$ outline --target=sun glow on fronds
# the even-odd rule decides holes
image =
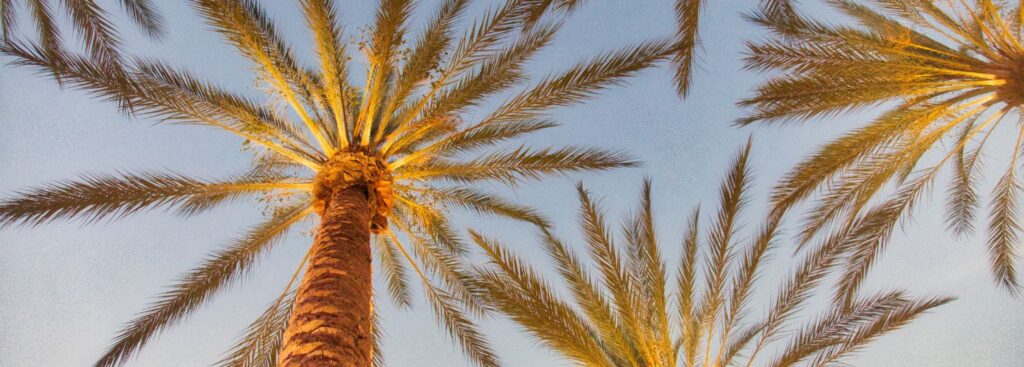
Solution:
[[[216,32],[250,62],[269,99],[281,101],[281,111],[159,60],[122,57],[109,29],[90,0],[70,2],[83,6],[70,9],[76,26],[84,28],[91,47],[89,56],[54,50],[59,39],[47,1],[30,1],[42,33],[41,45],[18,40],[2,44],[0,52],[13,58],[13,64],[30,68],[72,87],[113,102],[129,115],[163,122],[211,127],[239,137],[256,158],[248,174],[229,180],[200,180],[177,174],[142,174],[94,175],[23,191],[0,202],[0,226],[38,225],[53,221],[78,219],[88,223],[156,209],[171,209],[188,216],[245,197],[264,197],[275,215],[269,223],[296,223],[300,217],[278,218],[298,206],[303,219],[333,184],[354,178],[388,198],[375,207],[381,219],[375,243],[388,279],[388,288],[399,304],[409,304],[408,274],[418,274],[440,322],[477,365],[496,365],[496,359],[468,316],[486,311],[473,297],[472,282],[461,261],[466,245],[445,215],[450,207],[540,224],[548,223],[540,214],[495,195],[463,186],[468,183],[493,182],[510,185],[550,176],[634,166],[636,161],[623,153],[588,147],[500,147],[505,143],[557,125],[546,115],[551,109],[582,102],[673,56],[673,43],[659,39],[595,55],[528,85],[527,61],[552,41],[565,19],[582,1],[507,0],[472,22],[462,23],[469,0],[444,0],[417,35],[411,17],[416,1],[382,0],[363,49],[368,66],[366,75],[354,75],[349,65],[356,48],[346,43],[339,6],[330,0],[301,0],[300,6],[314,42],[315,56],[297,55],[259,3],[253,0],[192,0],[191,5]],[[266,238],[244,242],[244,250],[222,252],[192,273],[124,329],[98,365],[111,366],[125,362],[160,331],[182,319],[250,265],[273,241]],[[239,344],[229,364],[246,366],[263,364],[271,339],[278,337],[285,301],[270,307]],[[156,34],[160,28],[148,1],[122,1],[132,18]],[[372,176],[327,169],[356,156],[378,165]],[[490,113],[463,114],[494,96],[518,87],[525,87]],[[4,0],[0,14],[8,27],[11,9]]]
[[[805,244],[834,223],[862,223],[865,227],[852,229],[853,241],[861,243],[847,265],[847,273],[857,275],[850,282],[859,283],[894,227],[910,215],[915,198],[930,187],[942,166],[949,165],[953,173],[947,203],[947,223],[952,231],[962,235],[972,231],[980,203],[977,186],[982,157],[993,151],[990,138],[997,129],[1015,137],[1023,131],[1021,117],[1024,101],[1024,33],[1020,9],[991,0],[972,2],[937,2],[921,0],[883,0],[870,5],[846,0],[831,0],[826,3],[853,20],[855,25],[831,25],[808,18],[791,9],[783,12],[766,8],[748,17],[772,33],[766,40],[748,43],[747,69],[779,72],[757,88],[754,96],[739,102],[752,110],[739,124],[767,124],[823,118],[871,107],[890,106],[879,117],[827,144],[785,176],[773,193],[775,212],[782,212],[819,192],[823,193],[812,206],[800,234]],[[1019,190],[1014,173],[1020,146],[1003,150],[1011,165],[994,192],[988,227],[992,269],[997,282],[1013,292],[1018,286],[1014,264],[1019,245],[1015,193]],[[872,199],[889,186],[899,186],[897,198],[872,207]],[[938,163],[924,161],[929,151],[938,151]]]
[[[749,301],[762,266],[774,249],[781,216],[771,216],[746,245],[739,243],[736,220],[749,187],[749,145],[742,150],[722,185],[720,208],[706,236],[701,236],[699,211],[695,211],[684,238],[683,255],[675,275],[675,287],[671,287],[657,239],[650,182],[645,180],[638,209],[624,222],[620,237],[611,232],[599,204],[585,188],[579,187],[581,225],[586,239],[589,264],[576,255],[545,226],[538,227],[541,239],[567,289],[565,298],[536,270],[497,240],[472,232],[473,240],[485,249],[491,264],[477,269],[486,299],[529,333],[540,344],[583,366],[760,366],[831,365],[864,348],[878,336],[900,328],[927,311],[954,300],[947,297],[912,298],[902,291],[883,292],[851,300],[849,304],[835,304],[794,332],[787,334],[799,313],[849,244],[835,241],[824,243],[809,254],[781,285],[766,314],[755,319]],[[784,351],[775,357],[768,355],[768,348]],[[597,269],[596,277],[590,274],[590,269]]]

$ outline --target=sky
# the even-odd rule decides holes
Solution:
[[[683,101],[676,96],[667,65],[646,71],[585,104],[556,109],[551,116],[564,125],[528,139],[533,145],[568,144],[588,145],[627,151],[643,161],[642,167],[602,173],[551,178],[513,189],[486,187],[542,211],[554,220],[560,234],[581,251],[582,242],[576,221],[575,182],[584,182],[617,220],[630,209],[638,196],[642,177],[652,178],[661,246],[667,258],[678,257],[684,221],[694,206],[716,207],[718,185],[732,158],[750,136],[754,142],[752,164],[756,177],[740,234],[744,239],[756,229],[773,182],[818,145],[870,119],[871,110],[797,125],[738,127],[731,123],[745,112],[734,104],[766,76],[742,70],[744,43],[765,33],[740,18],[755,2],[748,0],[718,0],[709,2],[701,24],[703,43],[691,95]],[[69,221],[0,231],[0,366],[86,366],[100,356],[118,330],[181,274],[261,218],[259,203],[238,202],[189,219],[158,210],[92,226]],[[169,125],[123,115],[113,103],[99,101],[80,91],[63,89],[33,71],[8,65],[10,58],[0,58],[0,197],[9,197],[18,191],[87,173],[169,170],[207,178],[224,177],[244,171],[250,156],[233,136],[206,128]],[[862,366],[1011,366],[1024,359],[1022,302],[1000,291],[990,279],[983,234],[958,240],[943,229],[943,187],[939,186],[919,206],[914,217],[896,235],[870,277],[866,290],[906,289],[913,295],[952,295],[960,298],[872,344],[848,361]],[[151,342],[130,366],[201,366],[216,363],[247,325],[280,293],[312,238],[296,231],[267,255],[247,278],[222,292],[204,307]],[[536,79],[606,50],[672,34],[674,23],[672,0],[614,1],[589,1],[567,23],[554,43],[529,64]],[[161,59],[248,95],[256,95],[250,65],[211,31],[183,1],[157,1],[171,32],[159,43],[147,40],[129,26],[122,31],[132,54]],[[387,366],[467,366],[459,350],[440,328],[421,297],[408,309],[395,309],[384,296],[378,302],[385,330],[384,352]],[[507,319],[493,317],[480,322],[493,347],[506,366],[567,366],[571,363],[544,349]],[[499,238],[541,270],[549,264],[529,226],[455,212],[453,216],[460,227],[476,229]],[[312,60],[313,49],[296,1],[262,1],[304,62]],[[762,316],[776,287],[796,262],[788,235],[784,237],[759,281],[751,313]],[[373,18],[374,0],[339,0],[339,12],[348,33],[354,35]],[[412,19],[418,26],[432,13],[436,0],[421,0]],[[806,13],[832,20],[834,15],[810,0],[804,2]],[[465,19],[476,19],[490,4],[485,0],[470,8]],[[823,310],[813,301],[804,314],[811,317]],[[997,154],[987,167],[1002,167]],[[117,7],[112,1],[103,1],[109,10]]]

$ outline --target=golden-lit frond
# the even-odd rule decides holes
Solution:
[[[487,253],[489,260],[498,268],[481,270],[478,275],[489,297],[500,309],[533,333],[540,342],[563,353],[569,358],[589,366],[613,366],[601,350],[601,345],[589,336],[595,334],[583,319],[567,304],[560,301],[549,285],[539,278],[537,272],[495,240],[487,238],[472,231],[473,240]]]
[[[217,292],[248,271],[258,258],[283,237],[294,224],[313,213],[307,201],[285,208],[265,222],[253,228],[229,247],[212,255],[197,268],[183,276],[179,282],[161,295],[153,305],[129,323],[119,334],[112,345],[95,366],[115,366],[130,358],[151,339],[164,329],[178,322],[193,310],[203,305]]]
[[[770,216],[745,248],[732,239],[739,225],[735,219],[747,190],[749,145],[744,147],[722,185],[721,209],[702,242],[699,228],[699,211],[695,211],[684,237],[683,254],[673,290],[669,288],[662,257],[657,249],[650,184],[645,180],[638,210],[623,223],[624,247],[608,229],[599,203],[580,186],[580,222],[589,251],[588,264],[575,256],[546,226],[539,228],[541,239],[567,289],[565,302],[557,289],[502,244],[473,232],[473,239],[487,252],[490,264],[477,269],[487,301],[518,324],[541,344],[569,360],[587,366],[753,366],[758,365],[789,366],[811,360],[827,364],[838,363],[884,333],[898,329],[916,317],[953,299],[942,297],[914,299],[902,291],[883,292],[851,300],[850,305],[833,304],[791,336],[786,334],[787,325],[808,304],[808,300],[849,248],[844,237],[834,236],[812,251],[781,286],[766,315],[750,321],[746,305],[758,279],[758,270],[774,247],[782,215]],[[704,263],[706,283],[699,287],[697,273],[702,255],[709,260]],[[783,353],[768,360],[759,352],[778,349]],[[587,268],[596,269],[599,275],[595,280],[588,275]],[[676,302],[664,302],[674,292]]]
[[[877,118],[827,144],[787,174],[772,193],[774,210],[781,213],[820,192],[816,205],[806,214],[800,241],[806,243],[835,223],[859,221],[863,217],[867,227],[855,230],[842,298],[847,302],[900,219],[908,217],[919,193],[930,186],[935,173],[947,163],[955,168],[946,203],[948,227],[957,235],[971,232],[979,200],[977,189],[985,146],[994,144],[988,137],[996,128],[1020,123],[1020,108],[1024,101],[1024,47],[1012,7],[992,1],[938,3],[927,1],[884,0],[872,3],[838,0],[827,3],[850,18],[854,24],[832,25],[806,17],[791,7],[783,11],[766,7],[748,18],[772,32],[767,39],[748,43],[747,69],[777,72],[739,104],[752,110],[739,124],[760,124],[818,119],[870,108],[885,108]],[[1018,244],[1012,229],[1017,218],[1010,174],[997,185],[990,210],[989,246],[997,281],[1014,289],[1013,264]],[[890,186],[897,186],[896,197],[875,208],[867,206]],[[939,164],[925,161],[941,150]],[[926,171],[907,181],[920,166]],[[943,142],[952,141],[952,150]]]
[[[700,210],[698,206],[690,217],[684,237],[682,254],[676,279],[677,297],[677,303],[679,318],[679,342],[682,355],[681,360],[684,367],[694,367],[698,356],[698,349],[703,331],[696,313],[697,298],[696,285],[699,252],[700,244],[699,240],[700,234],[699,224],[700,220]]]
[[[335,123],[335,128],[338,140],[335,144],[341,147],[349,145],[349,131],[351,122],[348,122],[346,102],[347,79],[348,75],[346,61],[346,48],[341,38],[342,36],[333,0],[303,0],[301,3],[308,25],[314,36],[314,43],[319,57],[323,80],[323,86],[324,96],[328,104]]]
[[[396,178],[413,180],[426,179],[437,179],[455,182],[468,183],[485,180],[495,181],[509,185],[514,185],[525,180],[535,180],[545,176],[582,171],[595,171],[637,166],[636,162],[629,157],[621,153],[585,148],[565,148],[556,150],[519,147],[513,150],[490,153],[467,162],[455,162],[438,160],[396,171]]]
[[[1024,129],[1018,135],[1012,159],[1006,172],[998,182],[994,188],[989,225],[989,232],[988,245],[990,252],[990,259],[996,280],[1003,286],[1015,293],[1019,290],[1016,273],[1014,266],[1015,258],[1015,249],[1021,229],[1018,219],[1017,210],[1017,192],[1022,188],[1017,176],[1016,158],[1021,154],[1021,141],[1024,136]]]
[[[68,14],[68,17],[79,32],[88,48],[90,55],[96,60],[103,63],[116,64],[120,62],[119,48],[121,42],[116,35],[111,22],[104,16],[104,12],[94,0],[67,0],[63,2],[63,7]]]
[[[121,41],[118,33],[105,10],[94,0],[26,0],[26,9],[35,27],[40,45],[47,54],[56,56],[64,53],[62,35],[66,33],[61,31],[61,27],[69,27],[85,47],[93,61],[115,68],[121,63]],[[148,0],[119,0],[118,5],[128,16],[130,20],[140,28],[152,39],[160,39],[165,33],[162,17],[158,13],[154,5]],[[15,33],[17,19],[15,1],[11,0],[0,0],[0,39],[4,42],[13,42],[17,37]],[[59,9],[65,10],[66,18],[62,19],[54,12]]]
[[[278,33],[272,22],[255,1],[249,0],[201,0],[194,2],[194,6],[212,26],[237,48],[241,54],[252,60],[258,67],[263,77],[272,85],[299,117],[328,156],[334,152],[335,144],[326,140],[325,132],[313,118],[305,105],[298,99],[302,96],[311,99],[311,83],[297,63],[288,46]]]
[[[674,6],[676,22],[673,62],[673,66],[675,70],[674,78],[677,94],[684,99],[688,95],[692,85],[692,75],[697,66],[697,52],[701,49],[700,26],[701,15],[706,4],[707,0],[675,0]],[[791,0],[761,0],[760,2],[764,13],[779,16],[787,14],[793,11]]]
[[[412,301],[412,296],[408,282],[408,276],[406,272],[406,267],[403,262],[404,259],[400,253],[395,242],[388,236],[375,236],[374,243],[379,259],[380,268],[385,278],[389,296],[394,304],[400,308],[406,308],[411,307]]]
[[[700,12],[705,4],[705,0],[676,0],[675,9],[678,27],[676,37],[678,38],[675,59],[677,69],[675,79],[678,94],[685,97],[690,89],[695,53],[700,46],[699,29]]]
[[[286,180],[279,177],[241,177],[237,179],[220,181],[201,180],[174,173],[144,173],[138,174],[124,173],[115,175],[85,175],[78,181],[62,181],[22,192],[13,197],[0,201],[0,226],[19,225],[37,225],[57,220],[70,220],[77,219],[90,223],[105,219],[116,219],[142,211],[160,208],[176,208],[180,213],[191,214],[235,198],[256,195],[276,190],[290,190],[309,191],[312,183]]]
[[[14,7],[13,0],[0,0],[0,38],[4,42],[9,42],[11,38],[11,29],[16,26],[14,15]]]
[[[655,63],[670,57],[672,46],[668,41],[649,41],[636,46],[602,54],[586,62],[577,64],[562,73],[546,77],[535,86],[517,95],[483,119],[483,123],[492,123],[532,118],[537,117],[539,113],[555,107],[570,105],[591,98],[600,91],[611,86],[622,84],[625,78],[632,76],[642,70],[650,67]]]
[[[250,324],[243,338],[236,343],[226,357],[220,361],[219,366],[224,367],[236,367],[259,366],[271,367],[276,366],[277,356],[281,348],[282,337],[287,327],[291,311],[294,306],[296,293],[295,285],[298,278],[308,263],[311,252],[307,250],[307,254],[303,257],[284,290],[264,312]]]
[[[97,46],[87,56],[59,50],[60,34],[50,1],[30,0],[42,31],[41,46],[20,41],[2,43],[0,51],[17,65],[29,67],[68,86],[116,103],[128,115],[165,122],[213,127],[239,137],[254,159],[247,174],[224,181],[205,181],[172,174],[89,176],[82,182],[64,182],[18,194],[0,203],[0,226],[40,224],[61,219],[81,219],[89,222],[160,208],[176,208],[180,214],[191,215],[240,198],[255,198],[277,215],[295,210],[324,216],[337,186],[366,185],[371,213],[371,257],[379,257],[387,288],[398,305],[412,305],[409,278],[415,273],[438,320],[474,363],[491,367],[499,362],[473,321],[492,308],[479,300],[485,290],[466,264],[467,244],[447,215],[452,208],[503,217],[548,227],[549,221],[533,209],[468,185],[488,181],[508,185],[554,176],[637,166],[636,160],[618,151],[569,145],[539,146],[518,140],[559,125],[547,115],[552,109],[585,101],[674,55],[671,41],[648,41],[617,48],[532,81],[529,60],[554,41],[566,17],[584,3],[578,0],[507,0],[463,25],[464,13],[473,8],[469,0],[442,0],[417,34],[413,28],[416,1],[382,0],[360,46],[368,68],[349,67],[351,44],[345,39],[339,4],[330,0],[301,0],[298,5],[312,38],[313,58],[299,56],[258,0],[194,0],[191,7],[251,64],[256,82],[267,103],[160,60],[119,55],[116,35],[92,0],[78,2],[72,14],[96,16],[77,23]],[[259,251],[254,244],[244,254],[203,264],[195,273],[215,272],[210,279],[201,274],[186,279],[126,328],[101,364],[124,364],[151,336],[192,312],[241,269],[248,269]],[[579,295],[594,302],[587,315],[604,317],[606,322],[594,331],[625,340],[614,344],[596,343],[579,352],[605,355],[594,360],[609,365],[672,349],[668,339],[667,297],[657,285],[640,293],[657,297],[657,305],[638,317],[626,316],[637,295],[603,301],[597,292]],[[301,299],[300,287],[290,287],[252,324],[221,364],[228,366],[260,366],[275,363],[294,294]],[[659,262],[649,205],[638,212],[631,265],[624,258],[616,260],[618,289],[639,292],[633,284],[665,278],[664,271],[650,273],[648,264]],[[120,0],[131,18],[154,36],[162,27],[148,0]],[[639,331],[648,324],[662,327],[658,338],[643,338]],[[9,28],[9,1],[0,0],[0,17]],[[580,337],[592,329],[571,326]],[[580,272],[580,284],[596,284]],[[624,324],[634,331],[620,333]],[[108,63],[96,55],[110,55]]]

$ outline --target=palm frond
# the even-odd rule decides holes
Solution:
[[[821,317],[800,329],[781,355],[775,358],[770,365],[774,367],[790,366],[799,363],[824,349],[840,344],[862,324],[892,311],[909,302],[904,292],[884,292],[853,303],[849,308],[839,307],[834,307]]]
[[[93,59],[103,63],[116,65],[120,63],[120,41],[113,26],[95,0],[63,0],[63,7],[68,13],[69,18],[79,32]]]
[[[560,351],[583,364],[593,366],[611,366],[604,356],[599,345],[589,336],[595,333],[588,328],[580,316],[567,305],[559,301],[548,285],[541,281],[535,271],[511,253],[498,242],[484,237],[475,232],[471,232],[472,238],[485,252],[496,269],[479,269],[478,274],[489,298],[496,306],[530,331],[537,341]]]
[[[295,133],[283,122],[267,116],[267,112],[263,111],[241,98],[224,93],[217,88],[201,82],[190,74],[174,70],[161,64],[140,61],[143,71],[125,73],[121,67],[100,64],[72,55],[54,56],[35,46],[25,46],[17,44],[6,44],[0,47],[0,52],[17,58],[15,65],[36,67],[68,85],[86,90],[94,94],[116,102],[123,107],[143,116],[156,117],[166,121],[187,122],[216,127],[259,144],[312,168],[316,168],[319,159],[273,139],[274,135],[288,135],[295,139]]]
[[[434,70],[439,68],[445,52],[449,50],[453,39],[452,28],[468,4],[468,0],[446,0],[438,9],[412,48],[411,52],[397,79],[395,90],[387,107],[382,117],[387,123],[392,123],[393,118],[401,116],[393,116],[395,110],[407,100],[418,85],[428,80]],[[383,123],[379,126],[383,128],[387,125]]]
[[[696,287],[700,230],[699,226],[700,218],[700,211],[699,207],[693,211],[685,234],[682,255],[677,276],[677,305],[679,312],[680,333],[682,353],[682,364],[686,367],[694,367],[698,356],[698,347],[703,334],[699,319],[696,314],[696,308],[698,301]]]
[[[270,305],[263,313],[248,326],[243,338],[234,345],[226,357],[217,364],[221,367],[271,367],[276,366],[278,352],[281,348],[281,342],[289,320],[290,313],[294,303],[295,291],[287,291],[283,299]]]
[[[408,276],[406,272],[406,268],[401,261],[401,255],[392,240],[387,236],[375,236],[374,243],[378,255],[380,259],[380,268],[384,277],[391,300],[399,308],[407,308],[411,307],[412,301],[412,296],[408,281]]]
[[[858,328],[840,344],[830,347],[808,365],[815,366],[824,366],[833,364],[839,359],[860,350],[866,344],[883,334],[900,328],[927,311],[955,300],[953,297],[934,297],[905,303],[894,309],[881,315],[870,322]]]
[[[408,188],[407,190],[436,200],[446,205],[464,208],[480,214],[487,214],[503,216],[513,219],[535,224],[539,226],[547,226],[549,221],[533,209],[515,204],[495,195],[467,188],[454,188],[420,189]]]
[[[724,311],[726,296],[726,287],[731,269],[732,260],[735,254],[733,250],[733,239],[737,225],[736,220],[746,202],[746,192],[749,188],[749,178],[750,174],[748,164],[752,141],[748,140],[747,144],[738,154],[720,189],[720,208],[708,240],[711,249],[705,260],[705,292],[697,306],[695,318],[704,332],[707,349],[704,354],[704,366],[712,362],[711,339],[715,332],[715,328],[719,318],[719,313]]]
[[[423,271],[419,269],[411,255],[392,232],[387,232],[392,245],[396,247],[408,261],[419,277],[425,294],[434,311],[437,321],[443,325],[450,336],[458,341],[462,347],[464,353],[475,363],[484,367],[498,366],[498,360],[483,336],[477,329],[475,323],[466,316],[465,310],[459,308],[457,303],[462,303],[463,307],[472,305],[465,302],[465,296],[453,295],[441,289],[438,289]],[[412,237],[421,258],[425,257],[423,241]],[[447,286],[451,287],[450,281]]]
[[[990,260],[995,278],[999,284],[1015,293],[1019,287],[1014,266],[1015,260],[1015,247],[1021,228],[1018,221],[1017,204],[1017,191],[1021,189],[1016,174],[1016,157],[1020,154],[1021,140],[1024,135],[1023,129],[1017,140],[1014,157],[1011,161],[1008,169],[996,185],[994,189],[990,215],[988,245],[990,252]]]
[[[136,25],[144,30],[150,38],[159,39],[163,37],[166,33],[163,17],[157,12],[156,8],[150,0],[120,0],[119,3],[124,10]]]
[[[788,174],[778,186],[772,200],[776,210],[784,210],[822,189],[825,193],[804,224],[801,242],[806,242],[836,220],[854,221],[868,213],[874,217],[864,221],[872,227],[856,230],[851,261],[845,272],[841,299],[849,301],[885,241],[881,241],[901,218],[906,218],[917,194],[911,192],[930,185],[932,173],[924,173],[929,184],[905,183],[919,165],[934,171],[949,161],[956,168],[946,199],[946,223],[955,235],[971,233],[979,200],[975,187],[987,138],[1008,114],[1018,115],[1023,98],[1018,87],[1022,72],[1014,68],[1024,47],[1012,5],[992,1],[939,3],[927,1],[880,0],[873,2],[834,0],[827,4],[850,19],[850,24],[829,24],[798,13],[787,1],[768,1],[748,19],[772,32],[769,39],[748,44],[747,69],[778,73],[758,86],[753,96],[739,103],[753,110],[739,124],[801,121],[839,115],[854,110],[881,108],[884,112],[869,123],[828,144]],[[1011,284],[1012,248],[1016,246],[1011,221],[1014,201],[1007,188],[1012,178],[1005,178],[997,189],[989,217],[1000,219],[990,224],[989,239],[993,271],[1003,285]],[[884,208],[866,208],[888,186],[902,186]],[[940,164],[922,163],[932,156],[924,152],[942,150]],[[955,139],[954,150],[940,145],[946,136]],[[975,142],[972,137],[984,131],[985,137]]]
[[[544,247],[549,255],[555,260],[558,271],[568,284],[574,301],[582,311],[587,321],[597,334],[601,337],[605,353],[615,360],[635,360],[634,342],[624,331],[619,319],[605,295],[591,276],[584,270],[584,265],[576,255],[551,233],[544,226],[541,230]]]
[[[326,140],[325,133],[299,100],[300,96],[317,94],[310,91],[312,83],[298,65],[291,53],[290,48],[280,36],[270,20],[258,4],[250,0],[196,0],[193,5],[207,21],[213,27],[242,54],[253,61],[299,117],[327,155],[333,153],[335,145]]]
[[[85,175],[78,181],[61,181],[37,188],[20,192],[14,197],[0,201],[0,222],[3,226],[24,225],[33,226],[57,220],[78,219],[90,224],[103,219],[117,219],[146,210],[161,208],[179,207],[181,212],[187,214],[233,199],[274,190],[309,190],[309,183],[243,177],[235,180],[211,181],[196,179],[174,173],[124,173],[116,175]]]
[[[669,325],[668,301],[666,295],[667,274],[660,250],[655,228],[650,179],[644,179],[638,207],[631,219],[627,219],[623,231],[627,245],[627,258],[626,267],[637,284],[639,297],[650,301],[635,306],[638,316],[638,322],[644,330],[641,347],[650,355],[669,355],[672,348],[671,333]]]
[[[705,4],[705,0],[675,0],[675,10],[678,27],[676,31],[677,43],[674,63],[676,68],[675,79],[678,94],[685,97],[689,92],[694,64],[695,51],[700,47],[699,27],[700,12]]]
[[[16,27],[15,10],[13,0],[0,0],[0,39],[4,42],[9,42],[11,38],[11,30]]]
[[[672,50],[672,44],[666,41],[649,41],[638,45],[613,52],[604,53],[586,62],[577,64],[565,72],[547,77],[532,88],[519,94],[504,104],[483,120],[485,122],[494,122],[534,118],[539,114],[551,108],[578,103],[594,97],[602,90],[610,86],[622,84],[625,78],[632,76],[660,61],[669,58]]]
[[[347,84],[346,49],[341,39],[342,35],[333,0],[302,0],[301,5],[309,27],[313,33],[315,46],[319,55],[321,71],[323,76],[323,86],[324,94],[336,125],[337,143],[341,148],[349,144],[349,125],[345,103]]]
[[[62,49],[60,31],[58,30],[51,6],[49,2],[45,0],[29,0],[28,3],[35,18],[35,23],[42,47],[49,55],[58,55]]]
[[[850,234],[862,228],[864,219],[847,224],[811,251],[780,288],[766,315],[756,322],[747,321],[747,303],[755,286],[759,268],[772,249],[784,213],[772,214],[740,255],[734,257],[738,215],[747,186],[749,143],[741,152],[722,184],[721,209],[708,235],[708,246],[700,246],[699,211],[695,211],[684,237],[683,254],[676,280],[676,309],[669,311],[667,277],[658,251],[649,181],[645,180],[638,209],[623,222],[624,247],[616,245],[616,237],[609,231],[601,205],[580,184],[580,221],[589,254],[600,276],[591,279],[583,262],[547,226],[539,227],[541,240],[567,288],[565,299],[536,271],[496,241],[471,231],[472,238],[486,251],[490,264],[476,268],[486,300],[528,332],[536,341],[574,363],[589,366],[743,365],[739,357],[748,357],[745,366],[761,365],[758,353],[775,348],[783,353],[772,361],[772,366],[789,366],[808,361],[822,361],[831,365],[860,349],[880,335],[899,328],[923,312],[953,300],[941,297],[913,299],[903,291],[884,292],[845,304],[834,304],[821,316],[810,321],[791,337],[785,333],[787,326],[808,303],[814,291],[851,250]],[[698,257],[706,254],[703,299],[697,297]],[[783,338],[789,341],[783,350],[772,345]],[[664,324],[672,319],[679,322],[669,327]]]
[[[981,149],[967,151],[966,145],[955,152],[955,173],[948,189],[946,225],[957,235],[966,235],[972,232],[974,228],[973,224],[976,210],[979,204],[979,198],[975,188],[977,181],[976,177],[980,167],[978,159]],[[962,128],[960,140],[967,138],[969,131],[973,129],[974,124],[970,123]]]
[[[403,42],[409,15],[412,9],[413,1],[407,0],[383,0],[378,8],[375,24],[370,32],[370,39],[367,52],[370,64],[370,68],[359,113],[356,122],[356,132],[360,134],[360,145],[369,146],[373,137],[373,127],[382,122],[377,121],[379,113],[389,92],[384,92],[395,76],[393,66],[397,61],[398,49]]]
[[[160,296],[153,305],[129,323],[119,334],[112,345],[95,366],[115,366],[124,363],[148,342],[166,328],[175,324],[206,302],[218,291],[249,270],[262,253],[266,252],[285,235],[291,226],[311,214],[312,210],[308,202],[285,208],[265,222],[254,227],[245,235],[230,246],[206,259],[200,266],[182,277],[180,281]]]
[[[624,154],[591,148],[531,149],[524,146],[508,151],[490,153],[466,162],[455,162],[436,160],[420,166],[414,166],[396,171],[396,177],[403,179],[441,179],[456,182],[471,182],[485,180],[490,180],[512,185],[523,181],[539,179],[544,176],[636,166],[636,162]]]

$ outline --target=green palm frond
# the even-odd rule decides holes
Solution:
[[[542,240],[568,290],[571,301],[564,301],[555,287],[500,243],[473,232],[473,239],[488,253],[489,264],[476,269],[486,290],[485,299],[528,332],[535,340],[569,360],[587,366],[751,366],[769,363],[773,366],[789,366],[812,360],[814,366],[837,364],[884,333],[900,328],[921,314],[954,299],[943,297],[913,299],[901,291],[882,292],[831,306],[818,318],[811,320],[796,333],[786,336],[787,323],[795,319],[815,291],[852,245],[835,235],[809,253],[781,288],[763,317],[751,321],[747,304],[758,277],[758,269],[773,250],[782,215],[770,216],[745,249],[736,244],[737,216],[749,185],[749,143],[741,152],[722,184],[721,208],[703,241],[699,233],[699,212],[695,211],[686,233],[675,289],[667,289],[668,278],[657,245],[649,182],[645,181],[639,208],[624,225],[625,246],[616,245],[617,237],[608,231],[602,209],[586,190],[580,187],[581,223],[594,267],[580,260],[545,227],[540,228]],[[699,257],[704,256],[705,284],[698,286]],[[783,353],[768,361],[759,353],[774,348]],[[665,301],[673,292],[677,295],[671,309]],[[599,272],[596,280],[587,273],[592,268]]]
[[[985,149],[995,143],[988,137],[1002,125],[1018,123],[1024,96],[1020,92],[1024,77],[1019,65],[1024,58],[1024,42],[1015,22],[1014,7],[990,0],[939,5],[928,1],[880,1],[873,3],[837,0],[827,3],[850,18],[852,24],[827,24],[804,16],[790,6],[764,8],[748,18],[771,32],[770,38],[748,44],[747,69],[778,73],[757,87],[753,96],[739,103],[752,110],[739,124],[765,124],[825,118],[863,109],[884,109],[876,119],[825,145],[784,177],[773,194],[774,212],[782,212],[820,192],[818,203],[808,212],[801,235],[804,244],[837,221],[852,222],[860,215],[872,215],[869,225],[878,227],[858,230],[854,255],[846,267],[853,277],[845,292],[850,292],[881,248],[879,238],[892,234],[894,223],[911,215],[914,192],[931,185],[933,173],[948,163],[954,170],[946,202],[947,226],[957,235],[969,234],[979,216],[975,212],[980,200],[977,193]],[[995,280],[1008,289],[1015,289],[1014,255],[1019,244],[1012,234],[1013,223],[1018,222],[1010,175],[997,185],[988,217],[996,220],[987,228]],[[867,206],[889,186],[902,186],[887,210]],[[926,160],[940,150],[938,164]],[[909,179],[919,169],[922,179]],[[1015,161],[1017,149],[1009,156]]]

